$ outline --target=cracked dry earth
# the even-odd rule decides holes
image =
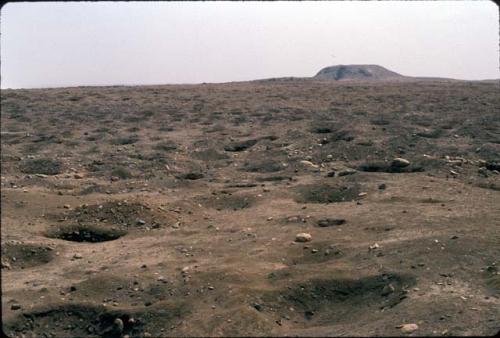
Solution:
[[[500,279],[498,267],[500,254],[500,124],[498,83],[476,82],[342,83],[307,80],[278,80],[222,84],[133,87],[92,87],[27,90],[2,90],[1,189],[2,329],[10,337],[56,337],[87,336],[117,337],[206,336],[431,336],[494,335],[500,328]],[[302,232],[309,236],[295,239]]]

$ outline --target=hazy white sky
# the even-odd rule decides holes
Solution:
[[[336,64],[378,64],[405,75],[447,77],[465,79],[499,78],[499,28],[498,7],[490,1],[403,1],[378,2],[333,1],[325,2],[154,2],[9,3],[1,9],[1,88],[21,88],[90,85],[186,83],[239,81],[284,76],[312,76],[323,67]]]

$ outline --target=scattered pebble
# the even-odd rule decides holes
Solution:
[[[391,164],[391,166],[395,167],[399,167],[401,168],[406,167],[410,165],[410,162],[408,160],[401,158],[394,158]]]
[[[418,325],[413,323],[409,323],[411,324],[403,324],[401,327],[401,329],[402,333],[406,333],[408,334],[413,332],[417,330],[418,329]]]
[[[15,303],[11,305],[11,310],[17,310],[21,309],[21,305],[16,303]]]
[[[312,240],[312,236],[310,234],[306,233],[300,233],[296,235],[295,241],[298,242],[308,242]]]

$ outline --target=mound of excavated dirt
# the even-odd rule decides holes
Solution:
[[[41,158],[39,159],[27,159],[22,161],[19,166],[21,172],[29,174],[36,174],[55,175],[61,173],[62,169],[62,164],[60,161],[48,158]]]
[[[152,210],[147,206],[136,202],[122,201],[114,201],[101,204],[81,206],[62,215],[56,217],[65,221],[74,222],[81,224],[91,224],[106,223],[117,226],[127,228],[139,228],[147,226],[155,228],[165,226],[169,219],[165,214],[160,214]]]
[[[255,203],[255,198],[252,196],[239,194],[237,195],[228,193],[226,194],[215,194],[217,195],[198,197],[197,199],[200,203],[206,207],[211,208],[218,210],[238,210],[242,209],[249,208]]]
[[[359,199],[359,195],[361,192],[361,186],[358,184],[349,184],[343,185],[323,184],[319,183],[317,184],[305,185],[297,186],[295,189],[296,194],[295,201],[299,203],[329,203],[353,201]]]
[[[53,259],[54,255],[52,247],[34,244],[16,243],[7,242],[7,243],[2,244],[1,251],[2,255],[2,268],[11,269],[15,270],[29,268],[45,264],[49,262]]]

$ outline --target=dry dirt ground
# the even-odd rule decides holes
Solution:
[[[94,87],[1,91],[1,197],[2,329],[9,336],[69,337],[74,336],[132,337],[189,336],[409,336],[492,335],[500,329],[500,114],[499,83],[492,82],[339,83],[292,79],[241,83],[134,87]],[[311,241],[295,242],[297,233],[310,233]]]

